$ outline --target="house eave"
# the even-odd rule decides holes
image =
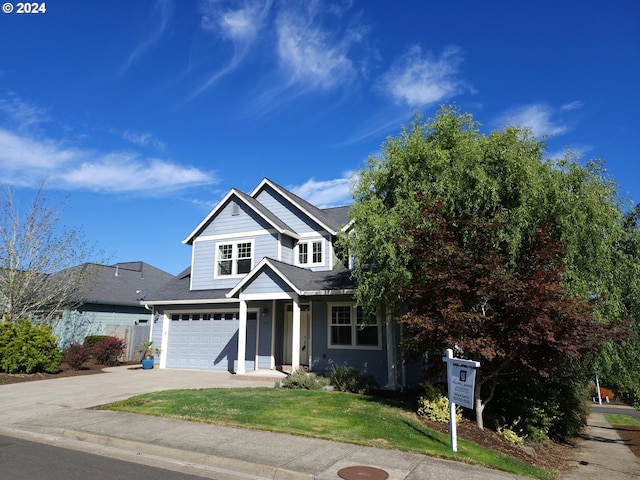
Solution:
[[[177,300],[146,301],[141,301],[140,304],[144,306],[152,306],[175,305],[188,305],[211,304],[218,304],[237,303],[237,299],[208,299],[204,298],[204,299]]]
[[[354,295],[357,291],[354,289],[342,289],[340,290],[310,290],[301,292],[301,296],[322,296],[343,295]]]

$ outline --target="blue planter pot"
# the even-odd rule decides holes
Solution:
[[[145,358],[141,360],[142,364],[142,368],[145,369],[152,369],[154,364],[154,359],[152,358]]]

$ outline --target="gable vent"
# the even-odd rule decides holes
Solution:
[[[238,202],[232,202],[232,216],[236,216],[239,215],[239,205],[236,203]]]

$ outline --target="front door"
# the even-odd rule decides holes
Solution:
[[[307,304],[300,306],[300,364],[308,366],[311,353],[310,348],[310,306]],[[293,328],[293,317],[292,304],[286,306],[285,317],[284,353],[284,362],[287,366],[292,364],[292,350]]]

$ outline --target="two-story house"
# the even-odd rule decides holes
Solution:
[[[182,242],[192,247],[192,265],[163,289],[146,299],[145,304],[152,312],[152,341],[161,348],[160,368],[186,368],[224,370],[240,374],[255,370],[306,367],[312,371],[326,371],[336,364],[345,364],[374,376],[382,387],[397,388],[400,360],[396,351],[396,328],[390,318],[364,318],[362,310],[354,303],[355,286],[349,271],[337,256],[336,239],[341,230],[349,228],[348,207],[320,209],[266,178],[249,194],[232,189]]]

